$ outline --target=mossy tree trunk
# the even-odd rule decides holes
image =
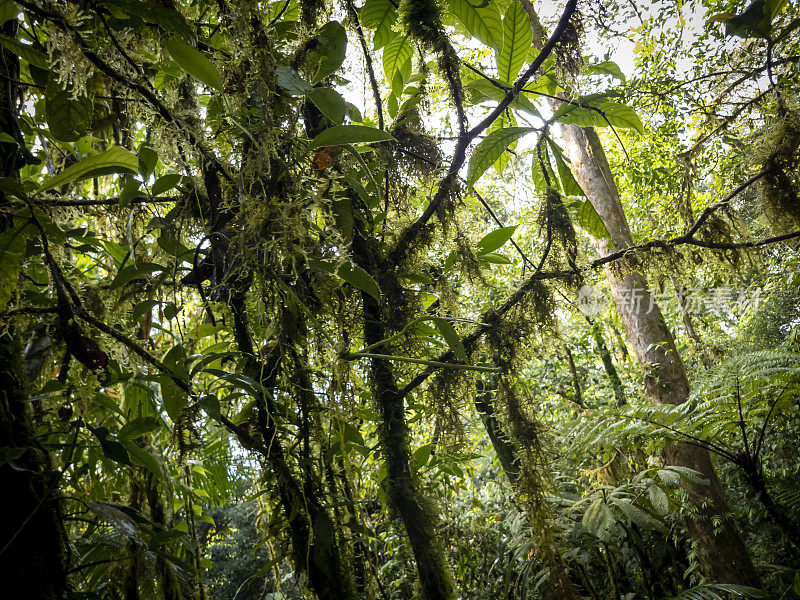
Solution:
[[[26,369],[22,356],[22,349],[15,333],[7,324],[0,324],[0,436],[0,446],[6,454],[0,468],[0,487],[4,492],[4,507],[0,535],[0,562],[3,581],[25,592],[19,596],[41,600],[59,600],[65,596],[67,587],[63,553],[63,530],[56,492],[59,474],[52,470],[48,454],[35,438],[29,407]],[[19,58],[4,48],[0,48],[0,131],[20,141],[19,149],[24,147],[17,120],[19,95],[16,83],[19,79]],[[16,144],[0,141],[0,176],[19,180],[19,170],[25,161]],[[16,37],[18,21],[13,18],[1,26],[4,35]],[[0,213],[0,235],[16,224],[9,217]],[[6,207],[6,197],[0,190],[0,211]]]
[[[619,264],[606,267],[606,274],[622,322],[638,360],[643,365],[645,392],[653,404],[681,404],[689,398],[690,388],[684,366],[663,316],[650,291],[645,277],[630,264]],[[682,442],[668,446],[667,459],[671,464],[690,468],[700,473],[707,483],[684,482],[697,515],[689,521],[690,533],[699,546],[709,577],[718,582],[758,586],[759,582],[748,551],[729,516],[720,482],[706,450]],[[594,129],[568,125],[564,129],[565,144],[576,179],[609,231],[612,240],[598,239],[594,243],[601,255],[633,245],[632,237],[613,177],[599,139]],[[713,525],[717,518],[722,519],[720,528]]]
[[[438,516],[431,501],[423,493],[413,469],[409,443],[410,433],[406,419],[404,398],[399,392],[391,364],[385,359],[373,358],[370,372],[376,407],[381,417],[381,446],[387,472],[387,499],[390,506],[401,518],[414,555],[422,596],[426,600],[452,600],[455,596],[454,581],[445,557],[443,543],[437,530]],[[353,250],[356,263],[380,283],[387,303],[391,304],[395,291],[400,289],[395,274],[383,266],[364,231],[365,223],[361,221],[356,224],[353,236]],[[364,313],[364,340],[367,345],[372,345],[386,338],[384,307],[368,293],[363,293]]]

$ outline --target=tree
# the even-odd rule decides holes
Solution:
[[[2,213],[4,258],[0,278],[5,388],[2,476],[22,491],[3,545],[39,560],[9,566],[22,573],[46,563],[42,597],[207,598],[212,562],[225,545],[212,537],[225,514],[235,514],[260,556],[250,576],[237,573],[235,594],[311,594],[319,598],[507,596],[578,597],[628,593],[677,594],[688,584],[682,574],[702,565],[709,583],[758,586],[760,580],[733,522],[745,509],[727,506],[702,434],[657,437],[587,468],[568,451],[571,426],[642,408],[634,390],[640,376],[612,358],[604,336],[619,319],[643,371],[645,397],[657,405],[686,406],[692,387],[676,338],[660,309],[626,311],[626,299],[635,291],[649,308],[651,273],[683,282],[673,263],[751,251],[751,266],[726,266],[731,276],[755,279],[796,269],[793,200],[797,182],[796,71],[793,7],[776,4],[708,18],[700,45],[719,53],[728,41],[719,25],[765,53],[765,63],[744,55],[733,68],[673,83],[649,72],[669,42],[641,20],[640,80],[607,88],[624,77],[616,64],[587,57],[580,37],[589,12],[573,0],[564,1],[548,36],[528,1],[367,0],[330,5],[314,0],[249,3],[110,0],[33,3],[2,3],[4,72]],[[641,225],[636,158],[653,166],[674,153],[679,128],[701,137],[685,155],[686,175],[667,189],[682,195],[679,209],[659,198],[662,222]],[[586,283],[596,283],[602,266],[618,308],[586,319],[574,308]],[[725,117],[704,106],[707,81],[744,100]],[[535,199],[536,208],[515,210],[496,199],[516,176]],[[760,120],[749,164],[729,138],[755,114]],[[717,162],[724,198],[693,173]],[[769,216],[772,232],[746,225],[737,212]],[[767,71],[768,91],[751,97],[746,86]],[[667,99],[643,123],[651,90]],[[213,582],[213,590],[233,589],[233,575]],[[784,531],[793,531],[786,509],[776,506]],[[691,335],[696,346],[711,329],[703,324]],[[669,482],[679,472],[688,500]],[[494,482],[495,456],[508,481]],[[625,574],[622,561],[635,561],[639,575]],[[699,563],[685,547],[691,539],[701,550]],[[697,274],[711,280],[719,271],[703,266]],[[711,133],[702,133],[701,114],[713,121]],[[599,12],[597,34],[610,33]],[[616,448],[612,431],[602,452]],[[592,452],[595,441],[572,450]],[[483,490],[503,490],[491,501]]]

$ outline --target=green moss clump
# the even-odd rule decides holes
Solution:
[[[798,198],[798,177],[800,173],[800,112],[796,110],[785,110],[748,148],[749,163],[768,172],[757,184],[758,197],[769,218],[772,229],[781,233],[795,224],[800,226],[800,198]]]

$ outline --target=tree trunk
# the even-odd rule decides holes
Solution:
[[[424,494],[412,469],[412,459],[409,446],[410,432],[405,416],[404,398],[399,392],[391,363],[384,359],[372,358],[370,371],[376,406],[382,421],[380,439],[387,472],[387,498],[389,505],[401,518],[414,555],[422,596],[426,600],[451,600],[455,595],[454,581],[445,557],[443,544],[438,533],[438,515],[433,504]],[[400,289],[396,276],[383,266],[364,232],[364,221],[358,220],[354,229],[352,249],[356,263],[379,282],[383,291]],[[382,305],[368,293],[362,293],[364,308],[364,341],[368,346],[387,338]]]
[[[495,413],[491,389],[479,378],[476,385],[475,407],[483,423],[492,445],[504,471],[512,485],[516,485],[521,469],[521,463],[516,448],[511,440],[502,428]]]
[[[0,467],[0,489],[5,490],[3,518],[0,527],[0,579],[7,582],[17,582],[25,592],[25,597],[46,600],[59,600],[65,596],[67,587],[63,555],[63,529],[57,496],[58,474],[52,470],[48,454],[35,437],[31,421],[27,390],[27,375],[21,347],[11,325],[3,323],[0,335],[0,446],[8,455]],[[19,58],[4,48],[0,48],[0,131],[19,141],[19,146],[9,142],[0,142],[0,176],[19,179],[19,169],[25,162],[21,149],[25,147],[17,121],[19,97],[16,82],[19,78]],[[2,24],[2,33],[11,37],[16,37],[18,22],[15,18]],[[0,214],[0,235],[14,225],[11,218]],[[7,203],[4,194],[0,190],[0,210]]]
[[[623,406],[628,403],[625,395],[624,388],[613,361],[612,357],[603,337],[599,323],[592,321],[587,318],[605,370],[613,389],[618,406]]]
[[[634,264],[617,262],[606,267],[606,273],[621,320],[638,360],[643,366],[645,391],[653,404],[681,404],[688,399],[690,389],[684,366],[671,334],[642,274],[637,271]],[[668,446],[666,459],[672,464],[693,469],[708,481],[708,485],[684,482],[697,515],[689,523],[690,532],[701,549],[701,558],[711,579],[718,582],[758,586],[759,580],[747,549],[729,517],[721,486],[706,450],[682,443]],[[564,129],[565,144],[576,179],[609,231],[615,249],[622,249],[633,245],[632,237],[610,169],[595,129],[568,125]],[[606,256],[612,249],[607,239],[594,240],[599,253]],[[715,527],[714,519],[722,517],[721,527]]]

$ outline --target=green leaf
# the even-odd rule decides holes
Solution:
[[[158,429],[160,425],[159,420],[154,417],[141,417],[128,422],[124,425],[122,427],[117,434],[118,439],[123,440],[132,439],[144,434],[149,433]]]
[[[518,225],[499,228],[487,234],[477,243],[476,249],[477,255],[483,255],[491,253],[503,246],[513,235]]]
[[[311,89],[307,96],[320,111],[335,125],[340,125],[344,118],[346,111],[346,105],[344,100],[340,94],[333,89],[325,87]]]
[[[128,265],[118,272],[110,285],[110,289],[116,289],[136,279],[146,279],[147,276],[157,271],[164,271],[166,268],[158,264],[148,262],[137,265]]]
[[[663,515],[669,514],[670,510],[668,497],[662,488],[656,484],[652,484],[648,489],[648,495],[652,506],[657,512]]]
[[[590,235],[596,239],[606,239],[611,240],[610,234],[601,218],[589,200],[586,199],[581,201],[577,205],[577,219],[579,223]]]
[[[153,173],[156,167],[158,160],[158,154],[153,149],[146,145],[142,144],[139,149],[137,154],[138,158],[138,170],[144,179],[148,179]]]
[[[776,3],[770,3],[769,9],[767,0],[754,0],[745,9],[742,14],[731,17],[726,21],[726,35],[741,37],[753,37],[768,38],[772,30],[772,10]]]
[[[125,183],[119,195],[119,206],[123,208],[128,206],[135,199],[144,195],[140,190],[142,183],[141,181],[135,179],[131,179]]]
[[[432,448],[432,444],[425,444],[414,451],[412,456],[417,466],[421,468],[426,464],[431,455]]]
[[[582,518],[582,525],[586,531],[604,541],[609,539],[616,521],[612,511],[602,498],[600,498],[592,503],[587,509]]]
[[[634,110],[630,107],[620,103],[594,97],[576,98],[573,103],[564,103],[554,114],[554,119],[562,123],[573,124],[583,127],[606,127],[610,126],[622,128],[631,128],[642,134],[643,130],[642,122]]]
[[[172,421],[175,422],[188,401],[188,397],[185,391],[178,386],[172,378],[166,375],[162,375],[158,377],[161,389],[162,401],[164,409],[167,413]],[[174,373],[180,378],[187,380],[188,376],[184,363],[185,355],[180,343],[169,350],[163,359],[163,363]]]
[[[504,33],[502,49],[496,56],[496,60],[499,77],[502,82],[510,84],[515,80],[530,50],[532,43],[532,32],[528,15],[518,0],[512,0],[503,19],[503,29]]]
[[[167,174],[157,179],[154,183],[151,189],[151,194],[154,196],[158,196],[174,188],[182,180],[182,176],[178,174]]]
[[[19,273],[24,260],[26,248],[26,237],[25,233],[28,225],[26,224],[13,227],[0,234],[0,271],[0,310],[4,309],[17,288]]]
[[[45,181],[39,188],[39,193],[71,182],[78,181],[95,176],[114,173],[120,173],[137,172],[139,165],[138,159],[132,152],[120,147],[114,147],[98,155],[88,157],[68,167],[59,174]]]
[[[384,49],[382,59],[385,79],[391,83],[394,79],[395,75],[413,55],[413,47],[409,41],[407,35],[403,36],[398,36],[388,43]]]
[[[373,43],[373,48],[377,50],[387,44],[395,34],[392,30],[392,26],[397,19],[398,14],[397,10],[391,0],[367,0],[360,11],[360,19],[363,26],[374,30]]]
[[[483,102],[485,100],[492,100],[500,103],[505,97],[505,92],[484,78],[479,78],[468,83],[465,88],[473,94],[473,103]],[[541,119],[540,113],[528,98],[521,94],[510,104],[511,108],[518,111],[520,110]]]
[[[87,97],[72,98],[72,93],[68,90],[61,89],[55,78],[51,78],[46,89],[46,117],[50,132],[56,140],[66,142],[73,142],[85,135],[91,122],[92,112],[92,103]]]
[[[127,451],[131,462],[136,465],[146,469],[150,472],[157,478],[161,478],[162,474],[161,470],[161,466],[156,458],[145,448],[140,448],[133,440],[128,440],[121,442]]]
[[[176,34],[187,40],[193,39],[193,34],[192,28],[187,22],[185,18],[177,11],[167,8],[158,2],[135,0],[102,0],[101,4],[118,9],[147,23],[158,26],[165,31]]]
[[[568,196],[585,196],[584,192],[575,179],[570,169],[564,161],[562,150],[552,140],[548,140],[557,165],[558,172],[564,194]]]
[[[490,264],[510,264],[513,262],[508,258],[500,254],[489,252],[491,253],[482,254],[478,257],[483,261]]]
[[[0,3],[0,25],[3,25],[9,21],[17,18],[20,11],[19,6],[14,2],[10,0],[3,0]]]
[[[602,61],[602,62],[587,65],[586,72],[590,74],[594,74],[609,75],[623,82],[626,80],[625,76],[618,65],[612,61]]]
[[[678,474],[680,478],[693,483],[703,485],[709,485],[709,480],[703,477],[699,471],[687,467],[674,465],[665,466],[665,470],[674,472]]]
[[[513,113],[509,111],[504,111],[492,124],[489,130],[489,133],[496,130],[517,126],[517,122]],[[493,165],[499,176],[502,177],[504,170],[511,158],[511,152],[503,152],[498,158]],[[509,146],[509,150],[514,151],[517,145],[516,139]]]
[[[163,43],[173,60],[178,63],[182,69],[200,81],[220,92],[224,90],[224,84],[223,79],[219,71],[212,61],[207,58],[204,54],[177,37],[170,37]]]
[[[308,55],[317,56],[318,64],[315,75],[311,78],[311,83],[315,84],[332,74],[341,66],[345,59],[347,42],[347,35],[343,26],[338,21],[331,21],[322,26],[317,33],[318,46]]]
[[[450,321],[443,318],[434,318],[433,320],[436,327],[458,360],[463,362],[467,362],[468,358],[462,342],[458,334]]]
[[[350,262],[344,262],[338,270],[338,275],[343,279],[358,289],[366,293],[380,301],[381,297],[380,289],[377,283],[368,273],[358,266]]]
[[[44,53],[30,45],[24,44],[17,39],[4,34],[0,34],[0,43],[7,49],[21,58],[28,61],[29,64],[44,70],[49,70],[49,66],[47,57]]]
[[[491,0],[473,3],[469,0],[449,0],[448,4],[450,11],[464,26],[470,34],[484,44],[500,52],[503,46],[503,27],[500,14],[496,4]]]
[[[630,502],[624,499],[618,498],[612,498],[611,502],[620,509],[621,512],[627,517],[629,521],[644,529],[648,529],[658,531],[662,533],[667,533],[667,528],[662,522]]]
[[[467,176],[467,187],[473,186],[481,176],[500,156],[512,142],[535,130],[531,127],[510,127],[489,133],[477,146],[470,160]]]
[[[353,122],[363,122],[363,117],[359,108],[349,102],[345,102],[345,111],[348,118]]]
[[[310,149],[314,149],[319,147],[350,144],[381,142],[386,141],[394,141],[393,137],[384,131],[370,127],[358,125],[338,125],[327,129],[314,138],[310,144]]]
[[[623,104],[615,102],[603,102],[599,107],[603,112],[612,126],[622,128],[628,128],[633,129],[640,134],[644,133],[643,125],[641,120],[633,108]]]
[[[116,440],[109,438],[106,430],[102,428],[90,428],[99,442],[104,455],[108,458],[118,463],[130,466],[131,463],[128,451],[123,444]]]
[[[216,395],[212,394],[200,396],[199,405],[212,419],[220,421],[221,417],[221,407],[220,402]]]
[[[306,93],[313,89],[313,86],[297,74],[296,70],[284,65],[279,65],[275,68],[277,84],[292,95],[301,95]]]

